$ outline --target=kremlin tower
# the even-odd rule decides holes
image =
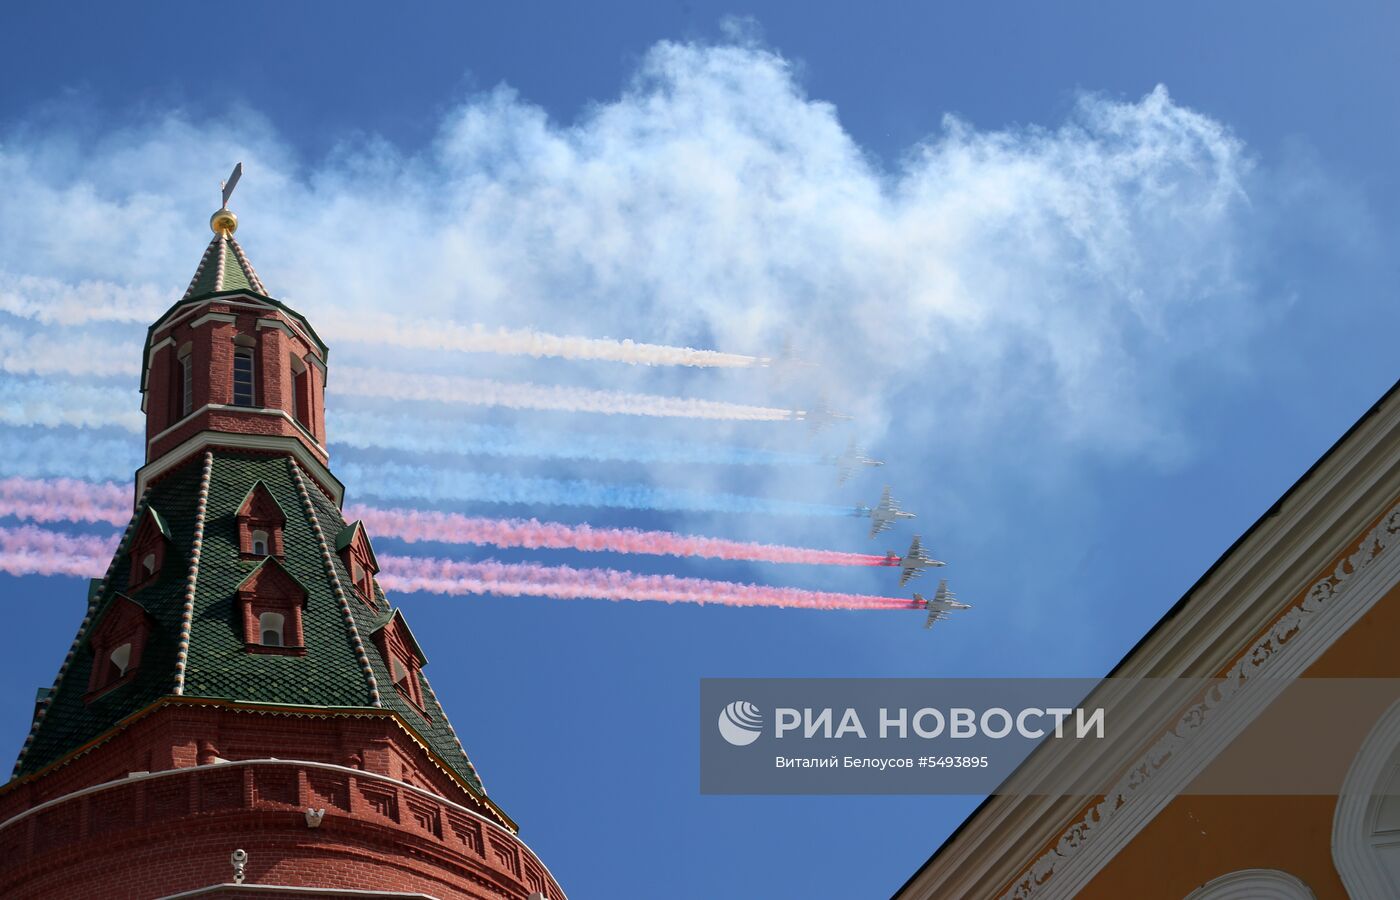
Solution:
[[[518,835],[517,825],[491,800],[425,675],[426,649],[376,582],[376,555],[365,527],[341,517],[343,486],[330,471],[324,411],[328,350],[306,318],[270,296],[234,236],[238,221],[226,206],[238,168],[211,223],[214,234],[183,297],[150,326],[143,352],[141,390],[146,421],[145,464],[136,472],[134,513],[105,575],[91,583],[79,632],[51,687],[39,691],[33,724],[9,783],[0,788],[0,896],[11,898],[339,898],[469,898],[563,900],[558,883]]]

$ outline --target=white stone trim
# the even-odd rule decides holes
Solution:
[[[1184,900],[1315,900],[1315,894],[1301,879],[1280,870],[1255,868],[1239,870],[1216,878],[1190,893]]]
[[[215,894],[245,894],[260,896],[284,894],[298,896],[309,894],[334,897],[403,898],[407,900],[439,900],[436,896],[420,893],[408,893],[384,890],[341,888],[307,887],[242,883],[225,883],[212,885],[165,896],[157,900],[178,900]]]
[[[183,695],[188,652],[190,643],[196,593],[213,462],[213,452],[205,451],[198,497],[189,569],[186,582],[180,632],[178,641],[175,680],[173,691],[174,695]]]
[[[1358,550],[1346,557],[1329,575],[1316,582],[1300,602],[1291,605],[1227,672],[1222,683],[1192,705],[1174,726],[1133,763],[1112,791],[1062,831],[1056,844],[1017,876],[1001,900],[1055,900],[1074,897],[1122,848],[1282,692],[1400,581],[1400,553],[1385,552],[1400,541],[1400,507],[1397,503],[1363,539]],[[1151,780],[1152,790],[1141,790]]]
[[[284,410],[276,407],[250,407],[213,403],[207,403],[147,440],[147,452],[149,452],[154,443],[177,429],[191,419],[206,411],[223,411],[280,417],[292,424],[310,440],[319,449],[328,454],[327,450],[305,426]]]
[[[236,324],[237,318],[235,315],[227,313],[209,312],[189,323],[190,328],[198,328],[212,321],[224,324]]]
[[[325,569],[330,578],[333,591],[340,604],[344,619],[349,630],[358,659],[366,678],[370,693],[371,705],[375,707],[383,707],[376,677],[353,615],[348,596],[341,583],[338,571],[335,567],[332,551],[299,468],[293,461],[289,465],[320,548]]]
[[[187,459],[199,450],[210,447],[223,447],[235,450],[248,449],[290,454],[306,469],[337,505],[343,503],[344,487],[321,460],[315,457],[303,442],[294,437],[279,435],[249,435],[231,432],[207,430],[198,433],[136,471],[135,479],[138,493],[142,492],[150,481]]]
[[[275,319],[265,318],[257,318],[255,327],[259,330],[266,328],[281,330],[290,337],[298,337],[295,331],[284,322]]]
[[[1370,851],[1371,824],[1375,811],[1373,791],[1400,748],[1400,703],[1396,703],[1382,715],[1363,742],[1347,773],[1338,796],[1331,839],[1331,849],[1333,862],[1349,895],[1360,900],[1386,900],[1392,896],[1391,880]]]

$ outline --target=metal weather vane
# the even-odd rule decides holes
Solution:
[[[228,203],[234,189],[241,178],[243,166],[241,161],[236,164],[227,180],[221,182],[222,207],[211,216],[210,224],[212,229],[215,233],[226,237],[231,235],[237,228],[238,223],[236,215],[228,209]]]

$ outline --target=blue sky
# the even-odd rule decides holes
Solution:
[[[133,412],[141,327],[184,288],[204,243],[218,179],[243,158],[239,237],[271,291],[301,309],[332,342],[332,461],[358,472],[349,499],[488,515],[646,528],[855,551],[900,549],[912,530],[871,543],[855,519],[405,498],[383,486],[402,461],[449,477],[569,480],[836,505],[871,502],[887,478],[975,611],[924,633],[916,615],[414,594],[399,597],[431,660],[428,673],[490,790],[574,897],[883,897],[904,881],[980,798],[701,798],[694,726],[699,677],[749,675],[1097,675],[1107,670],[1245,528],[1396,379],[1399,65],[1391,51],[1400,13],[1383,3],[1310,8],[1257,3],[1087,7],[636,4],[482,9],[424,5],[392,13],[380,5],[120,9],[96,4],[13,11],[0,67],[0,317],[2,477],[128,478],[139,440],[104,411]],[[370,368],[807,409],[823,395],[856,419],[817,439],[791,423],[693,421],[385,400],[336,393],[339,371]],[[774,355],[786,341],[821,369],[788,384],[751,370],[701,370],[422,350],[335,338],[389,303],[403,317]],[[424,436],[486,425],[545,440],[694,442],[823,456],[859,433],[887,467],[840,487],[825,468],[451,454],[424,448]],[[35,687],[50,682],[81,614],[79,579],[36,575],[0,578],[21,644],[1,658],[0,747],[19,748]],[[890,572],[437,546],[433,555],[565,564],[899,596]],[[347,429],[375,416],[395,423],[389,447],[335,442],[338,410]],[[74,300],[120,312],[108,321],[63,317]],[[79,363],[41,351],[60,337]],[[380,552],[430,552],[388,540]]]

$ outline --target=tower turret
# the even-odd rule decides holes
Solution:
[[[270,296],[233,235],[238,223],[226,202],[210,221],[215,231],[186,294],[149,328],[140,390],[148,420],[145,465],[137,472],[135,511],[105,576],[92,582],[76,639],[52,686],[41,690],[32,727],[9,783],[0,788],[0,897],[87,897],[242,896],[227,882],[229,852],[245,849],[247,882],[291,888],[356,889],[359,896],[562,898],[558,884],[518,836],[516,825],[489,796],[425,675],[426,652],[377,582],[378,561],[365,527],[341,516],[342,487],[328,469],[324,417],[327,348],[304,317]],[[161,865],[136,849],[160,847]]]

